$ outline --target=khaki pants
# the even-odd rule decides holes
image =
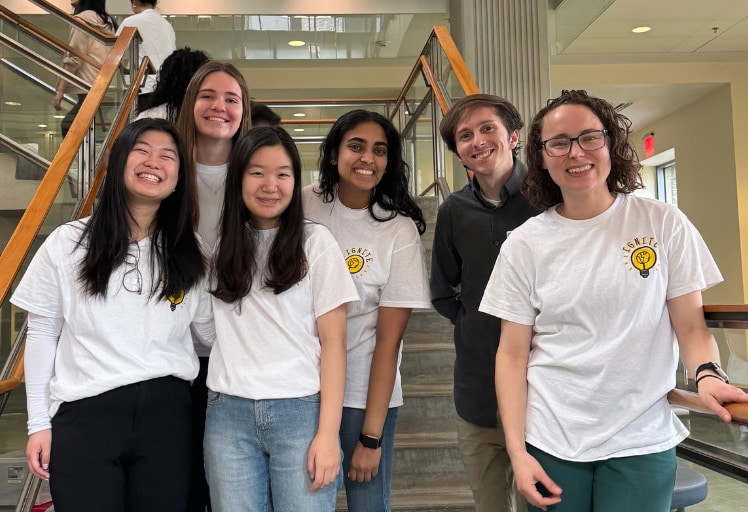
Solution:
[[[496,428],[487,428],[478,426],[465,421],[458,417],[457,422],[458,445],[462,458],[469,484],[472,490],[477,512],[523,512],[527,511],[525,499],[516,493],[513,480],[513,474],[509,457],[506,450],[503,429],[500,420]]]

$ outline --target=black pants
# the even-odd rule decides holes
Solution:
[[[209,357],[200,357],[200,371],[193,383],[191,389],[193,412],[193,468],[187,512],[211,512],[209,489],[205,476],[203,450],[203,440],[205,429],[205,423],[207,403],[207,387],[206,382]]]
[[[52,420],[52,447],[50,457],[50,488],[56,512],[148,512],[185,511],[188,498],[191,468],[190,383],[173,377],[164,377],[120,387],[96,396],[63,404]]]
[[[86,94],[78,94],[78,100],[76,104],[69,110],[61,121],[61,130],[63,139],[67,134],[73,122],[83,103],[86,98]]]

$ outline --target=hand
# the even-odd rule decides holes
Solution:
[[[360,442],[357,442],[352,456],[350,465],[348,469],[348,478],[359,483],[368,482],[378,474],[378,469],[381,457],[381,452],[382,448],[374,449],[364,447]]]
[[[63,97],[63,93],[61,92],[57,92],[54,97],[53,100],[52,105],[55,110],[58,111],[62,110],[61,104],[62,102]]]
[[[310,446],[307,463],[309,475],[313,482],[309,492],[313,492],[326,486],[334,482],[341,468],[341,464],[339,440],[338,436],[325,436],[318,433],[313,440]]]
[[[723,404],[732,402],[743,403],[748,403],[748,394],[736,387],[723,382],[722,379],[715,376],[701,379],[698,385],[698,392],[703,404],[707,407],[726,423],[732,422],[732,416],[723,406]]]
[[[26,456],[28,465],[33,474],[47,481],[50,475],[48,469],[49,465],[52,437],[52,433],[51,429],[46,429],[30,434],[26,450]]]
[[[512,465],[515,476],[517,490],[523,494],[528,502],[546,512],[548,506],[554,505],[560,502],[562,489],[552,481],[535,458],[526,452],[512,458]],[[536,486],[539,482],[552,496],[545,497],[539,492]]]

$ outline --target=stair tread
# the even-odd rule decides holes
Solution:
[[[391,507],[393,511],[406,510],[411,511],[427,511],[474,510],[474,504],[471,489],[465,484],[460,485],[448,484],[439,480],[432,485],[427,482],[417,487],[410,486],[402,488],[395,487],[396,480],[395,478],[391,492]],[[342,512],[347,510],[344,491],[338,495],[336,512]]]

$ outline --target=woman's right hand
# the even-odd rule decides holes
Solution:
[[[46,429],[31,434],[28,441],[26,451],[27,462],[29,467],[33,474],[43,479],[48,480],[50,475],[48,470],[49,466],[50,454],[52,438],[52,429]]]
[[[57,111],[60,111],[62,108],[61,103],[62,105],[63,95],[65,93],[59,92],[57,92],[53,98],[52,104],[53,108]]]
[[[552,481],[535,458],[525,451],[520,455],[515,455],[512,459],[512,467],[515,474],[515,478],[517,490],[523,494],[529,503],[546,512],[548,506],[554,505],[560,502],[562,489]],[[543,496],[539,491],[536,484],[541,484],[550,494],[550,496]]]

